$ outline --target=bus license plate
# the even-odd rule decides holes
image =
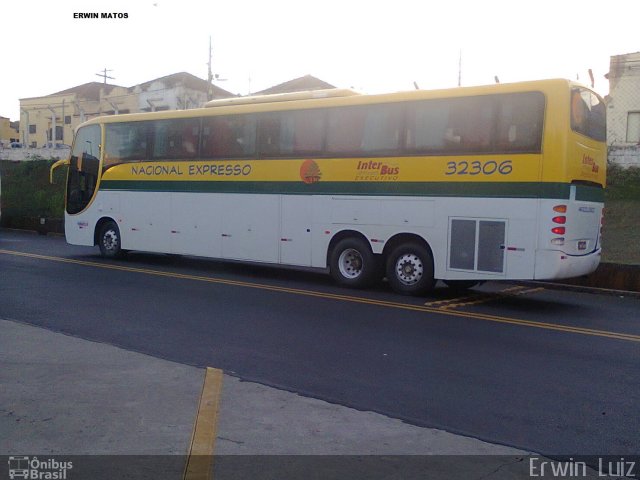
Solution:
[[[578,244],[578,250],[586,250],[587,246],[587,241],[579,241]]]

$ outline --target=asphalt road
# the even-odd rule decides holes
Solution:
[[[191,365],[216,367],[238,377],[355,408],[378,412],[416,425],[433,427],[548,455],[637,455],[640,451],[640,319],[639,298],[553,290],[540,286],[490,283],[461,295],[442,287],[427,298],[407,298],[393,294],[384,285],[367,292],[340,289],[322,274],[199,259],[134,253],[125,260],[111,261],[100,259],[97,248],[71,247],[61,238],[2,230],[0,234],[0,318],[14,320]]]

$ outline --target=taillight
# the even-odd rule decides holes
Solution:
[[[565,215],[556,215],[551,219],[553,223],[560,225],[565,225],[567,218]],[[556,226],[551,228],[551,232],[556,235],[564,235],[567,229],[563,226]],[[560,213],[565,214],[567,211],[567,205],[561,204],[553,207],[553,211],[556,213]],[[564,245],[565,239],[564,237],[558,237],[551,239],[551,244],[556,246],[560,246]]]

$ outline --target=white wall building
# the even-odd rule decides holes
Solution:
[[[607,141],[609,148],[609,162],[625,167],[634,166],[640,166],[640,52],[612,56],[610,60],[610,70],[607,76],[609,83],[609,94],[607,98]]]

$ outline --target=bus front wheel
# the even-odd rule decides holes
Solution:
[[[387,279],[395,292],[405,295],[418,295],[423,294],[431,290],[435,285],[433,259],[429,250],[425,247],[417,243],[406,243],[397,247],[392,251],[387,260],[386,271]]]
[[[364,288],[372,285],[378,275],[379,270],[377,260],[370,247],[367,242],[359,238],[353,237],[351,238],[345,238],[339,241],[332,250],[330,258],[330,272],[336,282],[344,286],[355,288]]]
[[[118,258],[123,255],[123,251],[121,248],[121,238],[119,229],[117,225],[114,221],[108,221],[101,226],[98,236],[98,243],[102,256],[108,258]]]

